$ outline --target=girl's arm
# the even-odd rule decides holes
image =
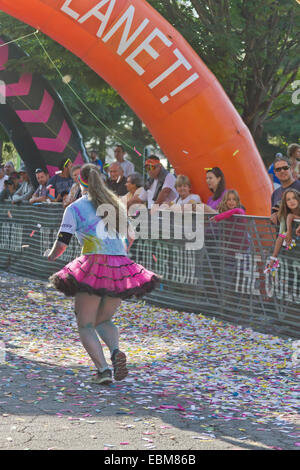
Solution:
[[[68,246],[72,237],[76,230],[76,220],[70,206],[65,210],[59,231],[56,239],[48,255],[48,261],[53,261],[64,253]]]
[[[270,267],[272,267],[277,258],[277,257],[282,246],[283,240],[283,238],[279,237],[278,237],[275,243],[275,244],[271,260],[270,261]]]
[[[292,226],[293,220],[298,218],[300,217],[294,214],[290,213],[291,214],[288,214],[286,223],[287,227],[286,239],[286,243],[289,245],[291,243],[292,239]]]
[[[62,255],[66,249],[68,245],[60,241],[56,240],[48,256],[48,261],[54,261],[54,260]]]
[[[219,222],[220,221],[228,218],[235,214],[244,215],[245,213],[245,211],[241,208],[235,208],[216,215],[212,218],[217,222]]]

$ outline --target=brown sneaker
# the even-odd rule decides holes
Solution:
[[[113,363],[114,374],[114,378],[116,381],[120,381],[124,379],[128,374],[128,370],[126,366],[126,356],[124,352],[121,352],[119,349],[115,349],[111,357],[112,365]]]

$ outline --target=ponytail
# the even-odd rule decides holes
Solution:
[[[127,216],[126,210],[124,205],[118,197],[107,187],[97,166],[93,164],[84,164],[81,169],[79,181],[87,182],[87,186],[88,198],[92,203],[96,210],[102,205],[107,205],[111,206],[115,209],[116,219],[109,221],[110,213],[108,213],[108,227],[114,227],[117,232],[122,236],[126,236],[128,233],[121,233],[124,225],[120,222],[126,220]]]

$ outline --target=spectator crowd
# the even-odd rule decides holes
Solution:
[[[108,166],[103,164],[96,151],[92,150],[90,154],[90,161],[97,165],[108,188],[120,198],[128,209],[135,204],[144,204],[150,210],[155,206],[167,210],[174,205],[194,211],[197,205],[203,202],[198,194],[192,193],[192,186],[189,179],[185,174],[176,176],[165,169],[159,157],[155,155],[148,157],[145,162],[146,182],[141,174],[135,171],[134,164],[125,158],[125,151],[122,145],[117,144],[114,149],[115,160]],[[81,166],[73,164],[70,158],[64,158],[59,165],[59,169],[51,178],[46,168],[36,168],[35,173],[37,188],[36,190],[30,180],[26,167],[23,163],[18,172],[11,161],[0,165],[0,202],[8,201],[15,205],[26,201],[31,204],[60,203],[65,207],[82,196],[78,180]],[[274,189],[270,203],[270,217],[273,224],[279,224],[278,216],[282,199],[287,192],[294,190],[300,194],[300,145],[293,143],[287,148],[287,157],[278,152],[268,170]],[[204,212],[212,214],[212,221],[216,222],[235,214],[245,214],[247,209],[243,206],[236,189],[227,189],[225,176],[220,168],[215,167],[206,169],[206,183],[212,195],[204,203]],[[300,236],[300,224],[296,234]]]

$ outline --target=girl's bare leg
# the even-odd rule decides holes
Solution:
[[[100,372],[109,367],[104,356],[101,344],[95,329],[98,310],[101,299],[97,296],[84,293],[78,293],[75,297],[75,309],[80,339],[83,345],[96,367]]]

